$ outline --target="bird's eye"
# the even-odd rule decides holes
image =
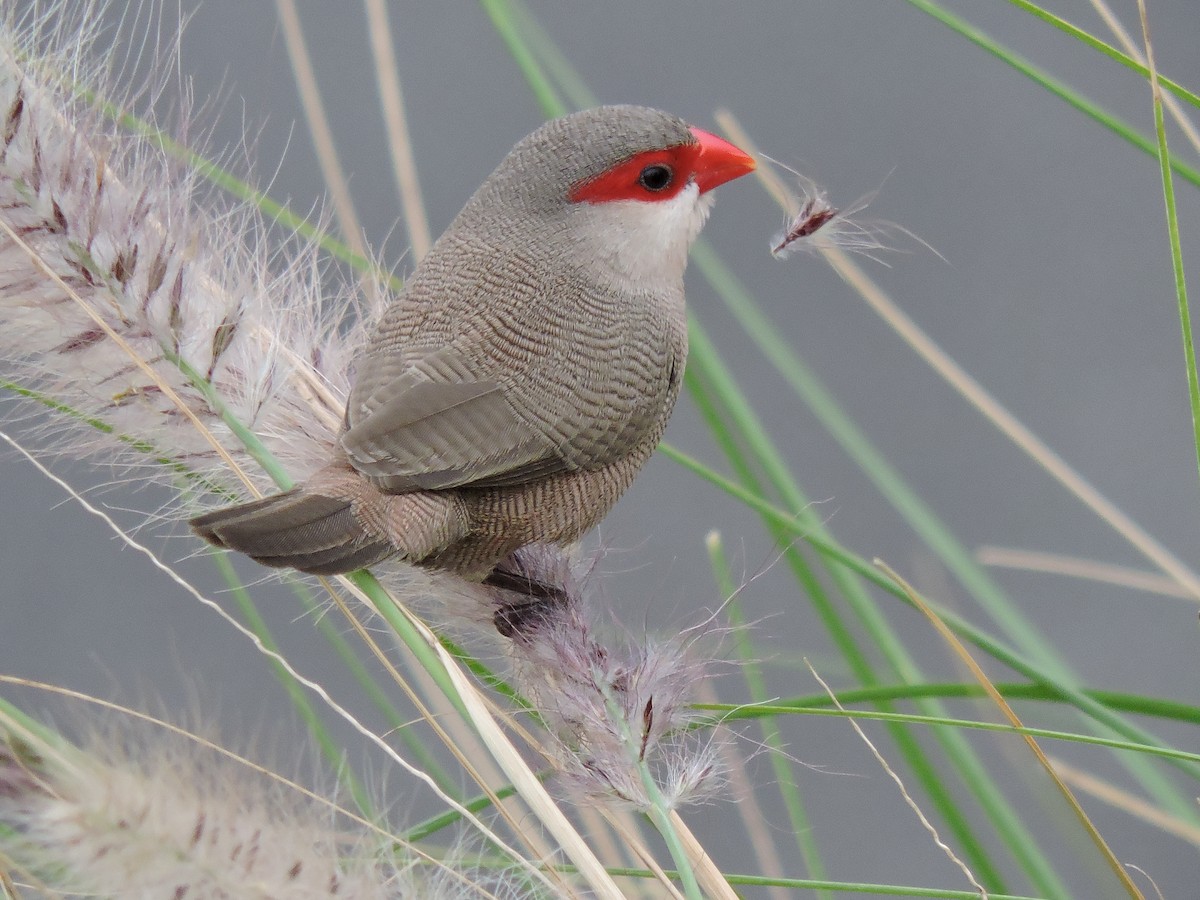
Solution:
[[[670,186],[674,178],[673,170],[668,166],[661,164],[653,164],[645,167],[639,174],[638,183],[646,189],[652,192],[660,192]]]

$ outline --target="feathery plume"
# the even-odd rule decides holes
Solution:
[[[575,563],[558,548],[537,544],[520,550],[515,559],[516,576],[506,589],[493,589],[496,628],[509,639],[516,686],[531,700],[551,731],[555,758],[566,782],[591,799],[616,800],[644,810],[653,804],[645,779],[649,775],[668,808],[711,796],[722,781],[713,740],[689,730],[697,718],[690,707],[693,686],[706,676],[711,658],[701,653],[701,641],[715,638],[711,621],[665,640],[649,636],[608,647],[595,637],[592,567]]]
[[[461,846],[441,862],[402,846],[385,832],[348,818],[337,828],[335,802],[302,795],[281,781],[268,782],[234,760],[148,730],[117,720],[104,736],[93,735],[85,751],[47,739],[27,729],[0,727],[0,857],[12,864],[16,880],[56,895],[204,898],[349,898],[371,900],[486,898],[537,898],[545,895],[502,867],[484,868],[458,862],[466,854]]]
[[[19,876],[56,891],[114,896],[310,898],[345,896],[368,899],[402,896],[389,884],[394,873],[375,870],[369,837],[334,830],[329,811],[306,807],[279,791],[269,792],[229,766],[185,754],[163,752],[138,759],[120,757],[104,760],[101,753],[115,750],[111,742],[85,754],[72,748],[37,746],[29,735],[20,740],[9,734],[0,748],[0,852],[15,863]]]
[[[0,319],[0,353],[5,381],[69,407],[79,417],[55,416],[55,426],[90,418],[105,426],[61,432],[53,448],[72,455],[136,465],[173,479],[181,468],[211,487],[244,495],[251,484],[262,489],[267,480],[221,415],[221,408],[256,434],[295,477],[304,477],[326,459],[340,421],[349,368],[366,301],[349,295],[325,296],[322,267],[312,246],[290,246],[288,258],[273,250],[269,230],[253,208],[223,199],[149,136],[124,132],[94,97],[123,110],[132,100],[115,94],[112,69],[83,70],[78,60],[105,57],[86,50],[97,34],[80,25],[96,10],[91,3],[73,17],[63,4],[22,20],[11,11],[0,30]]]

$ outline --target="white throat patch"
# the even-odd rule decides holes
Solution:
[[[586,212],[588,237],[587,246],[579,248],[589,253],[596,278],[619,290],[668,288],[679,284],[686,266],[688,250],[703,226],[711,209],[713,198],[711,193],[700,194],[696,183],[690,183],[670,200],[652,202],[622,200],[588,206]]]

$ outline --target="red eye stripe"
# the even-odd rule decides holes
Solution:
[[[685,144],[665,149],[644,151],[594,177],[574,186],[569,195],[571,202],[603,203],[621,200],[657,201],[673,198],[684,188],[692,177],[700,150],[699,144]],[[661,165],[670,168],[673,174],[672,182],[661,190],[651,190],[640,183],[639,178],[646,167]]]

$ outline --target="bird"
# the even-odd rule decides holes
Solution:
[[[469,581],[502,584],[518,570],[516,552],[527,545],[572,543],[598,523],[628,487],[658,444],[678,396],[688,348],[683,278],[689,249],[711,211],[713,188],[753,171],[755,160],[731,143],[658,109],[613,104],[552,119],[516,144],[474,194],[406,280],[353,361],[354,378],[332,459],[302,484],[279,494],[203,514],[189,520],[194,532],[217,547],[238,551],[263,564],[322,576],[345,573],[396,557],[414,565],[454,573]]]

